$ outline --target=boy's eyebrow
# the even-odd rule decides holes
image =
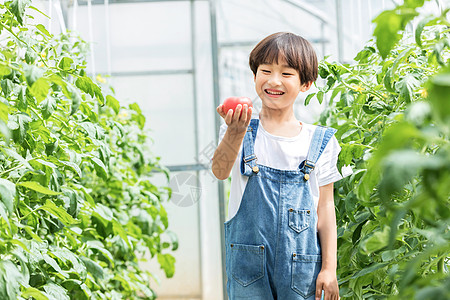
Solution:
[[[286,64],[282,65],[283,68],[286,68],[295,69],[295,68]],[[262,65],[270,65],[273,63],[264,62],[262,63],[260,64]]]

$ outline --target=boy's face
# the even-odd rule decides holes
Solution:
[[[255,81],[255,88],[263,104],[269,108],[274,109],[282,109],[291,107],[295,101],[297,96],[300,91],[307,91],[310,87],[312,83],[305,84],[301,85],[299,75],[297,70],[289,67],[284,59],[279,59],[278,63],[275,62],[271,64],[267,63],[259,65],[254,79]]]

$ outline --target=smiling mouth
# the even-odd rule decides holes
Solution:
[[[263,90],[268,94],[271,95],[282,95],[285,93],[281,91],[270,90],[268,89]]]

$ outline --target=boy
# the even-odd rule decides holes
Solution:
[[[220,141],[213,158],[212,171],[218,179],[225,180],[232,172],[232,180],[229,207],[229,219],[225,224],[227,289],[230,299],[312,299],[338,300],[339,294],[336,273],[337,262],[336,257],[336,221],[333,194],[333,183],[342,178],[336,167],[340,147],[334,135],[335,129],[306,124],[297,120],[292,106],[299,92],[306,92],[317,78],[318,67],[315,53],[311,45],[303,37],[290,33],[282,32],[270,35],[261,41],[251,52],[249,63],[254,76],[255,88],[263,105],[257,119],[251,119],[253,108],[238,106],[234,115],[232,110],[223,113],[221,104],[216,110],[226,122],[221,126]]]

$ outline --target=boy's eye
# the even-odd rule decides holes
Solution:
[[[268,70],[260,70],[264,73],[270,73],[270,71]]]
[[[287,76],[291,76],[294,74],[288,73],[282,73],[282,75]]]

